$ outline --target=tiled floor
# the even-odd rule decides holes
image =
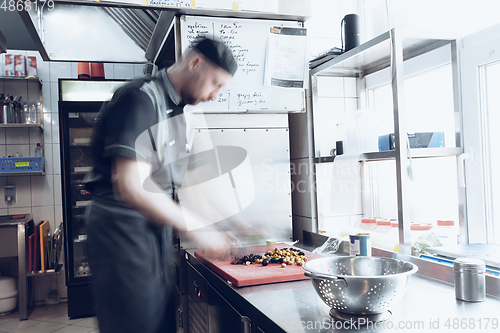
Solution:
[[[69,319],[67,313],[67,302],[56,305],[44,306],[38,306],[34,307],[28,319],[24,321],[20,321],[17,312],[6,315],[0,315],[0,332],[39,333],[49,333],[53,332],[62,333],[87,333],[91,332],[98,333],[99,331],[96,318],[94,317],[89,318]]]

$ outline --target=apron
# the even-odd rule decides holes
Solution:
[[[172,232],[169,227],[159,228],[153,225],[143,216],[134,210],[113,206],[109,203],[94,199],[86,210],[88,253],[96,301],[100,332],[105,333],[112,332],[129,333],[136,332],[175,332],[175,303],[174,298],[175,278],[173,262]]]

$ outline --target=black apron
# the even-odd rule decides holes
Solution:
[[[100,332],[105,333],[112,332],[129,333],[146,332],[175,332],[175,303],[174,298],[175,278],[173,262],[172,233],[169,227],[158,228],[153,225],[143,216],[134,210],[113,206],[109,203],[94,199],[86,211],[88,241],[88,254],[95,294]]]

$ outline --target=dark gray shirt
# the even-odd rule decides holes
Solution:
[[[106,201],[119,206],[126,206],[117,193],[113,193],[111,178],[111,170],[114,158],[120,156],[136,160],[143,160],[153,165],[153,171],[152,178],[167,194],[172,195],[173,191],[181,186],[187,167],[187,148],[186,128],[180,96],[175,90],[169,80],[165,70],[161,70],[155,78],[142,78],[131,81],[117,90],[110,101],[104,103],[99,113],[97,125],[94,129],[92,147],[93,171],[86,176],[86,187],[91,192],[93,199]],[[167,125],[162,140],[165,142],[159,142],[155,130],[160,122]],[[174,117],[175,121],[163,121]],[[137,140],[140,136],[147,140]],[[162,153],[157,152],[162,148]]]

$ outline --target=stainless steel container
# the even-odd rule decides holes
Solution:
[[[16,113],[15,104],[13,103],[9,103],[8,107],[7,118],[7,123],[16,123]]]
[[[470,302],[480,302],[485,300],[485,262],[479,259],[471,258],[459,258],[454,261],[455,285],[455,293],[457,299]]]
[[[3,124],[7,124],[8,122],[8,108],[9,108],[8,104],[3,104],[2,109],[2,119],[1,119]]]

